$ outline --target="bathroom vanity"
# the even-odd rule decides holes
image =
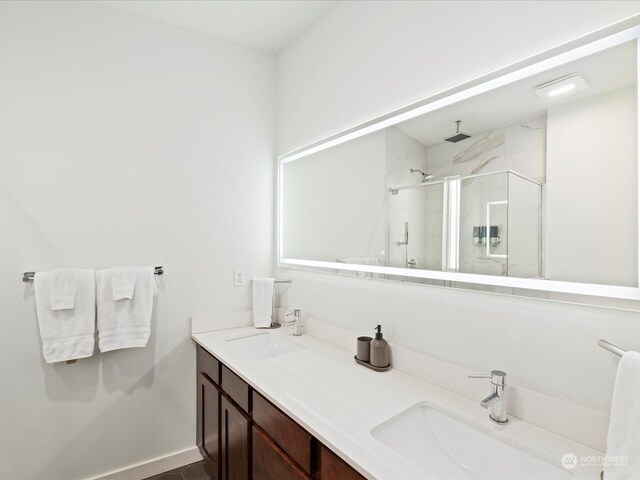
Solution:
[[[355,480],[365,478],[329,449],[200,345],[197,345],[197,444],[203,456],[213,467],[220,479],[291,480],[303,479],[332,480]]]
[[[197,344],[197,442],[203,457],[212,464],[221,479],[307,479],[480,478],[598,479],[601,469],[599,465],[580,465],[570,472],[561,465],[563,456],[569,453],[581,458],[595,458],[603,453],[510,415],[508,424],[500,425],[492,422],[478,400],[470,399],[394,368],[385,372],[375,372],[354,363],[353,351],[346,349],[352,337],[319,338],[309,334],[296,337],[286,328],[267,332],[248,327],[194,333],[192,337]],[[460,375],[460,382],[475,382],[464,375]]]

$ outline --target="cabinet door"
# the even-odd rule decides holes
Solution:
[[[217,474],[219,472],[220,462],[220,400],[221,394],[217,387],[210,382],[204,375],[198,373],[197,418],[197,443],[203,455],[212,465]]]
[[[306,474],[285,452],[281,450],[269,436],[258,427],[254,426],[252,436],[252,459],[252,476],[253,480],[311,480],[311,477]]]
[[[252,417],[255,424],[259,425],[262,430],[274,441],[277,446],[289,456],[308,474],[312,474],[313,463],[312,456],[312,451],[315,446],[315,441],[312,436],[284,413],[255,391],[252,392],[253,404]],[[254,449],[255,447],[255,434],[254,436]]]
[[[221,480],[249,480],[250,442],[250,423],[249,418],[223,395],[221,401]]]
[[[320,480],[364,480],[364,477],[349,465],[322,444],[320,451]]]

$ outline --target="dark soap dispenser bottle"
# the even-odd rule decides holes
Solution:
[[[370,364],[376,367],[387,367],[389,364],[389,346],[387,341],[383,337],[381,330],[381,325],[377,325],[376,330],[375,339],[372,340],[370,344]]]

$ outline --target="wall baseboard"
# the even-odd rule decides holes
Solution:
[[[182,466],[202,460],[202,456],[196,446],[175,452],[143,462],[110,472],[94,477],[89,480],[140,480],[151,476],[160,474]]]

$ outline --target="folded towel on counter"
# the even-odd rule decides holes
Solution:
[[[624,479],[628,480],[640,478],[640,353],[630,351],[625,353],[620,361],[617,372],[613,394],[607,442],[607,452],[604,467],[604,480]]]
[[[156,294],[156,286],[154,272],[154,267],[132,267],[135,272],[135,289],[132,294],[132,299],[126,298],[114,300],[115,296],[114,281],[123,269],[117,268],[96,271],[98,343],[100,352],[107,352],[113,350],[146,346],[151,334],[151,320],[153,308],[153,298]]]
[[[43,344],[43,355],[46,363],[52,363],[85,358],[93,355],[95,348],[95,279],[93,270],[86,270],[82,269],[66,277],[57,270],[36,273],[34,279],[34,286],[38,321]],[[64,302],[53,302],[53,292],[59,286],[69,287],[73,283],[69,278],[75,278],[75,291],[73,297],[73,304],[72,308],[54,309],[54,303],[57,308]],[[63,277],[69,282],[61,281]]]
[[[116,301],[124,299],[133,299],[137,276],[137,267],[117,267],[112,269],[112,286],[113,300]]]
[[[257,328],[266,328],[271,326],[273,306],[274,278],[254,278],[252,282],[252,288],[253,318],[254,326]]]
[[[64,310],[73,309],[75,305],[75,300],[77,288],[79,269],[63,268],[52,270],[47,273],[48,277],[50,301],[51,310]]]

